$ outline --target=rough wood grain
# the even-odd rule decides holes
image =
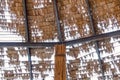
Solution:
[[[55,76],[54,80],[66,80],[66,63],[65,50],[65,46],[63,45],[58,45],[56,46],[55,47],[56,51],[55,60]]]

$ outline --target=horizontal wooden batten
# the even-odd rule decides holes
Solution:
[[[61,43],[62,42],[40,42],[34,43],[36,42],[28,42],[30,43],[26,42],[0,42],[0,47],[17,47],[15,46],[20,47],[35,47],[44,46],[48,47],[53,46],[57,44],[62,44],[62,43],[68,46],[71,45],[79,43],[84,43],[90,41],[94,41],[101,40],[107,38],[120,36],[120,30],[112,32],[101,34],[100,34],[88,37],[78,39],[69,41],[65,41]]]

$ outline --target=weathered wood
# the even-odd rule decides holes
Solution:
[[[66,80],[66,63],[65,50],[65,45],[56,45],[55,48],[56,52],[55,57],[55,76],[54,80]]]

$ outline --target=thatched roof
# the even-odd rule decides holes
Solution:
[[[96,35],[103,34],[115,31],[120,30],[120,0],[62,0],[57,0],[58,13],[60,25],[61,29],[60,29],[62,37],[62,40],[67,41],[89,37]],[[81,80],[79,79],[87,80],[91,78],[92,80],[92,76],[96,76],[101,80],[102,74],[100,70],[99,59],[96,50],[99,50],[101,58],[102,58],[102,64],[104,68],[104,72],[106,79],[113,80],[119,80],[120,76],[120,51],[119,47],[120,43],[120,39],[119,36],[114,36],[116,37],[112,37],[101,39],[97,41],[91,41],[83,43],[73,44],[69,46],[66,46],[66,54],[67,69],[68,79],[71,80]],[[57,23],[56,18],[54,4],[53,0],[26,0],[27,15],[28,21],[29,32],[30,36],[29,35],[31,44],[32,43],[39,42],[59,42],[59,35],[57,27]],[[0,42],[27,42],[25,16],[24,9],[23,0],[0,0]],[[30,75],[29,74],[29,68],[28,63],[29,64],[28,60],[27,47],[19,47],[15,46],[17,47],[1,47],[0,50],[0,67],[1,71],[0,73],[0,77],[2,80],[11,79],[21,79],[28,80]],[[54,72],[54,62],[55,48],[53,47],[45,47],[41,46],[37,48],[30,48],[32,61],[33,75],[34,79],[41,79],[40,77],[44,78],[50,76],[54,77],[53,76]],[[88,5],[87,1],[90,3]]]

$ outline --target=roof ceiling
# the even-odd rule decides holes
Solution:
[[[53,80],[54,74],[54,58],[55,50],[54,46],[49,46],[49,44],[42,46],[44,43],[57,43],[66,43],[66,60],[67,74],[68,74],[67,78],[70,80],[85,80],[89,79],[93,80],[93,77],[97,76],[95,80],[100,79],[98,80],[103,80],[102,78],[103,74],[106,78],[106,80],[119,80],[120,76],[120,40],[119,36],[120,32],[119,33],[120,27],[120,0],[0,0],[0,44],[5,43],[6,47],[1,45],[0,50],[0,78],[3,80],[9,79],[12,80],[26,80],[30,79],[31,71],[32,69],[33,79],[38,80],[45,78],[45,80],[49,79]],[[13,45],[15,41],[16,45],[21,43],[21,47]],[[11,43],[11,46],[8,47],[7,42]],[[32,44],[36,44],[33,47],[29,48]],[[23,43],[30,45],[26,47]],[[35,46],[39,43],[41,46]],[[103,68],[101,72],[101,64]],[[30,52],[32,57],[28,54]]]

